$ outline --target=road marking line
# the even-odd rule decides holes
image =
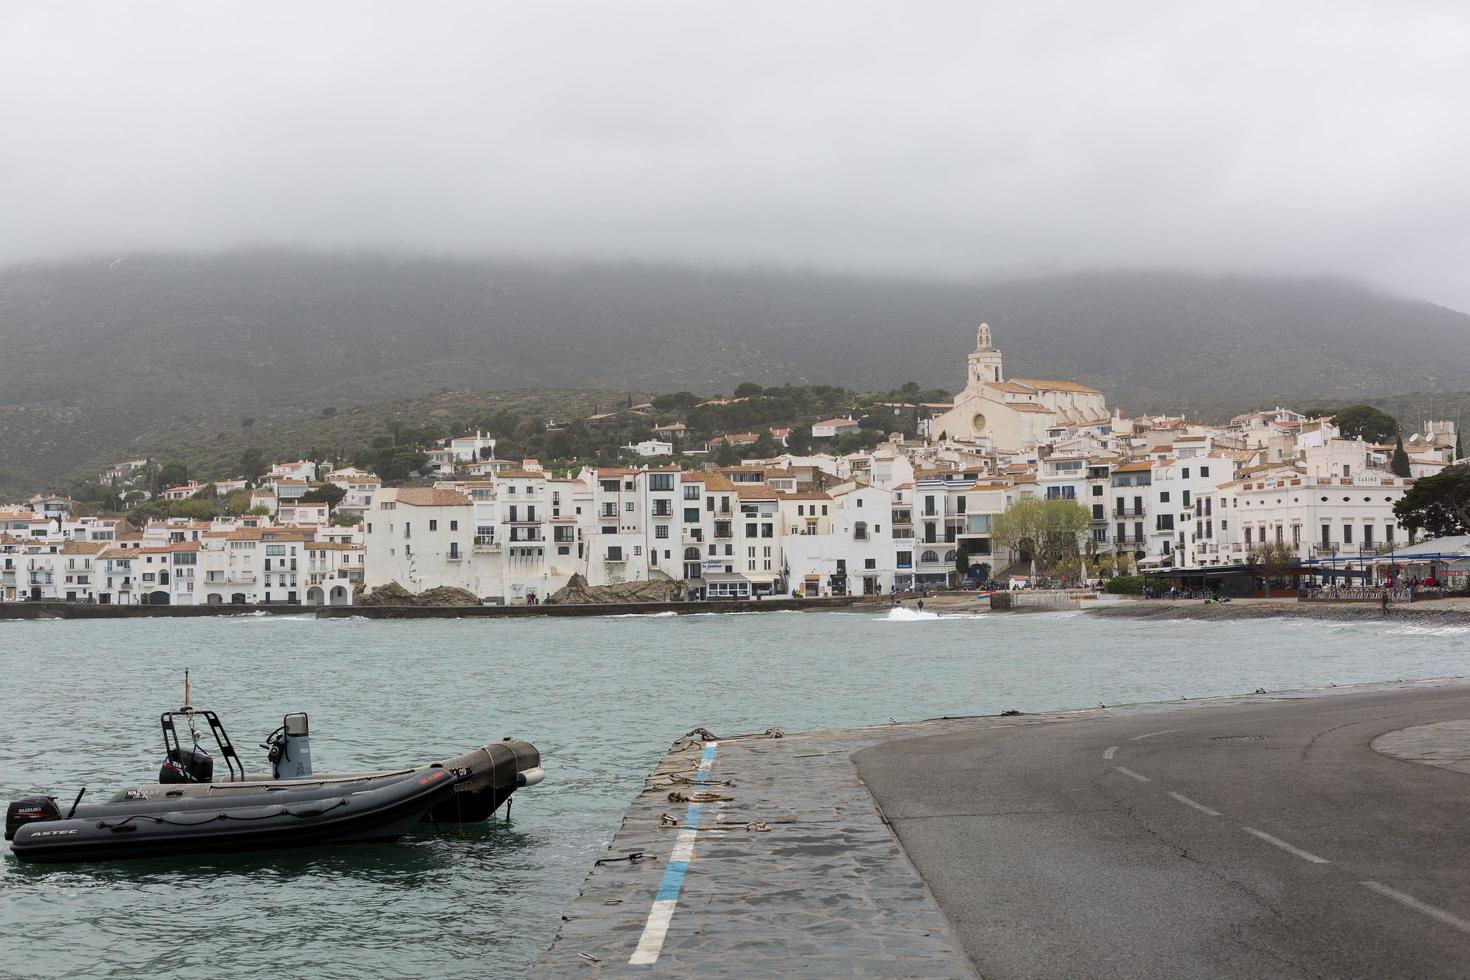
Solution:
[[[1109,760],[1113,759],[1118,749],[1118,746],[1111,746],[1105,750],[1103,757],[1105,760]]]
[[[1252,835],[1273,845],[1295,856],[1312,863],[1321,864],[1331,863],[1329,860],[1296,847],[1281,839],[1259,830],[1248,826],[1242,825],[1241,829]]]
[[[1470,922],[1418,899],[1408,894],[1382,884],[1376,881],[1369,880],[1360,882],[1364,886],[1407,907],[1420,912],[1442,923],[1466,933],[1470,933]]]
[[[1168,795],[1183,804],[1196,810],[1212,817],[1220,817],[1221,813],[1187,797],[1182,794],[1168,790]]]
[[[1126,767],[1119,766],[1115,767],[1117,771],[1139,782],[1150,782],[1150,779]]]
[[[1173,729],[1168,729],[1144,734],[1136,736],[1130,739],[1132,741],[1137,741],[1146,739],[1165,734],[1177,732],[1179,730]]]
[[[694,858],[694,847],[704,804],[694,803],[687,806],[683,819],[684,829],[680,830],[643,931],[636,948],[628,961],[630,965],[650,965],[657,962],[669,928],[688,869]],[[718,742],[710,742],[705,745],[694,776],[695,785],[707,780],[718,746]]]

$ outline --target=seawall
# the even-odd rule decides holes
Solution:
[[[542,616],[590,616],[756,612],[826,610],[850,607],[859,601],[859,597],[834,597],[830,598],[739,601],[593,604],[524,606],[369,606],[235,605],[195,606],[111,605],[55,601],[0,603],[0,620],[176,618],[262,614],[295,616],[310,615],[320,619],[346,618],[397,619],[514,618]]]

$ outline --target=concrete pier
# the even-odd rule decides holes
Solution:
[[[859,730],[719,739],[698,736],[675,745],[634,801],[604,860],[591,873],[533,976],[888,976],[1085,977],[1466,976],[1470,971],[1470,827],[1460,818],[1470,800],[1470,780],[1460,764],[1470,750],[1470,686],[1459,680],[1366,686],[1013,717],[948,719]]]

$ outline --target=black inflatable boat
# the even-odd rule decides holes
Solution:
[[[187,681],[184,708],[161,715],[165,756],[158,783],[127,787],[102,803],[82,804],[83,788],[64,815],[54,796],[13,800],[7,808],[5,836],[18,860],[36,862],[111,860],[211,851],[230,851],[394,840],[420,821],[475,823],[487,819],[519,789],[542,781],[538,750],[527,742],[508,739],[450,758],[396,770],[326,774],[312,773],[307,715],[290,714],[264,744],[273,769],[269,775],[247,775],[234,747],[216,714],[190,706]],[[223,780],[215,781],[213,756],[201,746],[200,722],[207,726],[228,772]],[[185,722],[191,745],[179,743],[178,720]]]

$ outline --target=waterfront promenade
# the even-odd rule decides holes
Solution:
[[[1008,717],[958,719],[779,737],[698,738],[675,746],[629,809],[604,863],[592,870],[535,976],[1132,976],[1463,976],[1470,972],[1470,830],[1460,818],[1470,797],[1470,684],[1443,680]]]

